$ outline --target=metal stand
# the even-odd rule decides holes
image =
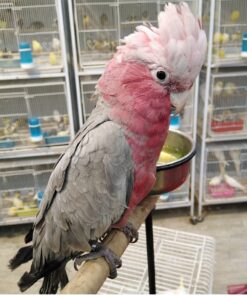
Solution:
[[[155,268],[154,251],[153,232],[153,227],[152,214],[152,210],[145,221],[146,236],[147,256],[148,266],[149,286],[149,294],[156,294],[155,274]]]

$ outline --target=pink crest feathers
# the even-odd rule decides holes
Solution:
[[[124,45],[118,47],[115,57],[119,62],[123,61],[138,61],[146,64],[150,69],[154,69],[160,66],[167,70],[173,80],[182,83],[187,86],[191,85],[198,74],[204,61],[207,46],[207,42],[205,33],[201,28],[200,21],[191,13],[189,6],[183,2],[177,5],[169,3],[165,5],[164,10],[158,15],[158,28],[146,23],[137,27],[135,32],[127,36],[123,39]]]

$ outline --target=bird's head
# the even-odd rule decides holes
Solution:
[[[133,63],[145,66],[145,73],[140,73],[141,69],[139,66],[137,75],[140,78],[149,75],[153,82],[163,89],[170,97],[171,105],[175,112],[180,112],[185,104],[189,92],[202,66],[205,56],[207,44],[205,32],[202,30],[200,22],[192,13],[186,3],[181,3],[177,5],[168,3],[158,17],[158,28],[148,24],[141,25],[137,27],[135,32],[129,35],[123,39],[124,44],[118,47],[117,52],[114,57],[114,63],[119,65],[119,69],[123,69],[122,65]],[[110,62],[111,72],[115,69]],[[127,76],[131,73],[125,73]],[[131,74],[133,81],[133,72]]]

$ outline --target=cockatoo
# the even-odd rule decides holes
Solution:
[[[130,235],[130,240],[136,238],[136,232],[127,222],[129,214],[148,194],[155,183],[156,163],[168,132],[169,120],[171,109],[178,113],[183,109],[187,95],[203,64],[206,51],[206,36],[199,21],[194,17],[186,3],[175,5],[168,3],[158,17],[158,28],[148,24],[138,26],[134,33],[124,38],[124,44],[120,46],[99,80],[96,87],[97,105],[84,125],[59,159],[50,177],[41,206],[32,230],[25,236],[25,243],[33,243],[20,249],[9,265],[12,270],[32,258],[32,264],[29,272],[24,273],[18,283],[21,291],[25,291],[39,279],[44,277],[40,293],[55,293],[60,283],[62,289],[68,280],[64,265],[73,258],[77,266],[82,260],[104,256],[108,262],[111,277],[116,276],[116,267],[120,265],[120,260],[113,252],[102,245],[99,239],[112,228],[119,228]],[[90,252],[84,256],[83,252]]]

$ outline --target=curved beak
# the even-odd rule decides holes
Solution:
[[[175,93],[171,92],[170,95],[171,103],[172,107],[172,111],[174,111],[176,115],[177,114],[180,113],[183,109],[185,105],[190,92],[190,90],[179,93]]]

